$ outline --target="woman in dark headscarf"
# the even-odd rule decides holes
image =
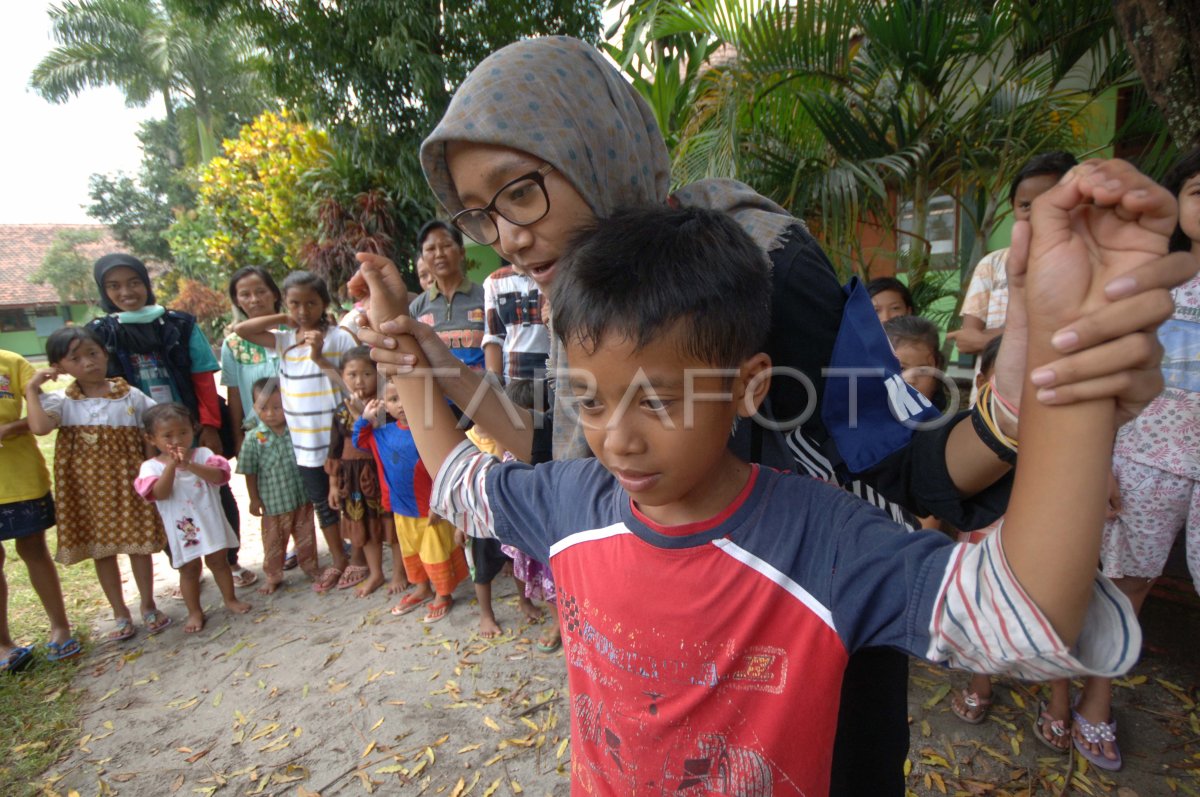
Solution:
[[[213,374],[220,369],[209,342],[192,315],[156,304],[149,273],[143,262],[129,254],[115,253],[101,257],[94,265],[94,277],[99,290],[101,306],[108,314],[90,322],[88,326],[97,332],[109,354],[109,376],[120,376],[159,403],[175,401],[187,406],[201,425],[199,444],[218,452],[227,452],[221,440],[222,412]],[[227,519],[240,536],[240,521],[236,502],[228,485],[221,487],[222,502]],[[229,555],[236,586],[248,586],[257,580],[256,574],[237,565],[237,548],[231,548]]]
[[[430,186],[459,229],[479,243],[488,244],[546,291],[574,233],[622,205],[675,203],[727,211],[758,242],[771,261],[774,291],[772,329],[766,349],[778,371],[769,393],[770,414],[784,431],[746,423],[733,444],[746,458],[836,481],[904,521],[911,512],[941,516],[963,528],[981,527],[1004,511],[1014,451],[972,413],[959,413],[937,428],[917,431],[894,415],[887,384],[906,389],[863,287],[843,291],[828,261],[802,223],[740,182],[710,179],[670,193],[669,155],[649,105],[594,47],[564,36],[517,42],[489,56],[460,86],[439,125],[422,146],[421,158]],[[1055,388],[1046,399],[1061,402],[1117,394],[1126,413],[1135,413],[1162,388],[1152,329],[1164,320],[1166,291],[1196,271],[1191,259],[1167,258],[1137,271],[1113,305],[1075,323],[1068,356],[1046,369]],[[902,795],[902,765],[907,750],[906,661],[895,652],[867,650],[853,655],[844,682],[832,782],[834,795]],[[554,395],[552,430],[535,430],[527,415],[517,428],[491,395],[476,405],[472,416],[520,459],[571,458],[589,454],[566,391]],[[382,363],[409,368],[414,360],[391,349],[385,333],[413,333],[433,367],[455,368],[454,360],[427,327],[402,318],[362,335]],[[997,389],[1015,403],[1023,385],[1025,355],[1022,335],[1007,336],[997,366]],[[480,377],[460,367],[456,376],[437,379],[447,396],[466,408],[480,388]],[[858,380],[854,405],[848,379],[825,377],[829,367],[882,369],[883,378]],[[551,372],[566,367],[560,342],[552,339]],[[897,403],[917,408],[904,421],[925,418],[916,400]],[[1024,319],[1011,313],[1008,328],[1024,329]],[[795,379],[778,376],[779,367],[794,368]]]

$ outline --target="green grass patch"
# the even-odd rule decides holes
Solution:
[[[46,660],[45,644],[49,627],[47,618],[13,542],[3,542],[5,557],[4,575],[8,585],[7,615],[11,635],[16,643],[35,646],[34,661],[24,672],[0,677],[0,795],[22,796],[40,794],[39,776],[60,757],[66,748],[78,741],[80,726],[78,719],[81,691],[69,687],[84,657],[65,662],[53,663]],[[92,617],[108,606],[90,563],[80,563],[71,567],[57,566],[68,615],[75,634],[84,644],[85,652],[92,647],[87,633]],[[55,433],[37,439],[39,446],[52,471]],[[56,531],[52,529],[46,533],[47,544],[53,554],[56,544]],[[65,385],[49,383],[46,390],[60,389]]]

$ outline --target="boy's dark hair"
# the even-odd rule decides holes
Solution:
[[[182,404],[177,402],[166,402],[151,407],[143,413],[143,425],[145,432],[149,435],[153,435],[158,425],[167,421],[177,419],[183,420],[194,427],[195,419],[190,410]]]
[[[258,396],[264,389],[268,389],[272,392],[278,391],[278,377],[273,376],[269,377],[263,377],[256,380],[252,385],[252,400],[257,400]]]
[[[344,372],[349,363],[355,361],[365,361],[369,363],[374,367],[374,362],[371,357],[370,352],[370,347],[364,345],[360,345],[351,348],[342,355],[339,372]]]
[[[937,326],[931,321],[922,316],[895,316],[883,323],[883,327],[893,347],[906,344],[927,346],[934,355],[935,367],[939,369],[945,369],[945,358],[940,349],[940,332]]]
[[[457,228],[445,221],[436,219],[425,223],[420,229],[417,236],[417,249],[419,254],[427,237],[434,231],[440,229],[445,231],[454,241],[460,249],[464,248],[464,241],[462,233]]]
[[[248,276],[254,275],[259,277],[274,296],[275,300],[274,308],[276,313],[281,312],[283,302],[282,293],[269,272],[261,266],[252,265],[243,267],[234,272],[228,283],[228,290],[232,307],[236,310],[240,310],[237,300],[237,283],[242,279]]]
[[[866,286],[869,296],[874,297],[881,292],[892,291],[897,292],[911,312],[915,307],[911,293],[908,287],[898,279],[894,277],[879,277],[868,282]]]
[[[67,326],[54,331],[48,338],[46,342],[46,352],[49,363],[53,365],[58,363],[68,355],[73,344],[87,340],[96,343],[101,349],[105,349],[103,341],[93,329],[87,326]]]
[[[1024,164],[1012,181],[1009,194],[1010,205],[1015,199],[1015,195],[1021,182],[1032,177],[1046,175],[1052,175],[1060,178],[1077,165],[1078,161],[1071,153],[1064,151],[1052,151],[1036,155]]]
[[[504,389],[506,395],[514,405],[527,409],[534,409],[536,385],[541,384],[541,380],[515,378],[509,380]]]
[[[326,311],[322,315],[321,329],[329,328],[328,308],[334,303],[325,280],[310,271],[298,270],[289,273],[285,279],[281,288],[283,298],[287,295],[288,291],[293,288],[307,288],[315,291],[325,304]]]
[[[561,340],[595,349],[607,335],[617,334],[641,349],[680,320],[688,327],[682,338],[682,354],[722,367],[735,367],[764,347],[770,323],[771,284],[766,254],[732,218],[721,212],[698,208],[637,207],[618,210],[574,238],[553,286],[554,329]]]
[[[1178,197],[1185,183],[1200,172],[1200,147],[1188,153],[1183,155],[1173,164],[1164,177],[1161,184],[1170,191],[1174,196]],[[1190,251],[1193,245],[1192,241],[1182,229],[1178,221],[1169,243],[1169,252]]]
[[[999,335],[989,340],[979,356],[980,373],[988,373],[994,368],[996,359],[999,351],[1003,335]]]

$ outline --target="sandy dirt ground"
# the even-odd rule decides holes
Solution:
[[[156,638],[140,634],[123,645],[100,645],[81,669],[74,687],[86,691],[78,744],[34,786],[57,795],[358,795],[362,794],[497,795],[567,795],[570,755],[564,657],[539,653],[535,646],[541,627],[527,624],[518,610],[511,579],[497,580],[496,613],[506,635],[496,641],[479,639],[471,584],[460,585],[454,610],[440,624],[422,625],[420,612],[397,618],[387,612],[393,600],[382,591],[360,600],[350,590],[314,595],[300,570],[289,571],[287,586],[268,598],[246,588],[240,594],[255,605],[250,615],[233,616],[224,609],[209,575],[202,595],[209,614],[207,629],[195,636],[182,633],[183,602],[168,597],[176,575],[161,556],[155,573],[162,606],[177,623]],[[1200,606],[1183,594],[1178,601],[1150,600],[1146,615],[1147,655],[1115,691],[1126,770],[1112,775],[1081,765],[1078,756],[1055,755],[1034,741],[1030,726],[1037,700],[1031,687],[1002,681],[996,688],[997,705],[988,721],[977,727],[963,725],[949,710],[949,684],[964,685],[966,676],[915,663],[911,679],[912,749],[908,788],[916,795],[1115,794],[1124,797],[1200,793],[1200,727],[1196,705],[1200,680]],[[262,557],[257,520],[243,512],[243,564],[254,567]],[[234,480],[242,507],[247,505],[240,479]],[[107,620],[100,618],[95,632],[108,630]]]

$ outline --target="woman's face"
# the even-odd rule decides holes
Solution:
[[[138,310],[146,305],[149,293],[146,286],[139,274],[130,267],[118,266],[107,271],[103,278],[103,286],[106,297],[121,311],[130,312]]]
[[[528,226],[514,225],[495,213],[493,217],[499,231],[499,238],[493,245],[493,249],[520,271],[530,276],[544,290],[552,284],[556,265],[574,234],[594,220],[594,215],[589,205],[564,176],[557,169],[545,176],[549,210],[543,218]],[[446,150],[447,165],[461,203],[466,208],[487,206],[500,188],[517,178],[539,169],[546,162],[527,153],[502,146],[467,142],[448,142]]]
[[[251,319],[271,314],[276,312],[276,297],[270,290],[263,279],[256,274],[249,274],[239,279],[235,287],[236,303],[245,315]]]
[[[1194,252],[1200,249],[1200,172],[1185,181],[1178,196],[1179,210],[1179,226],[1192,242],[1192,251]]]
[[[422,244],[421,257],[430,268],[434,279],[440,283],[458,280],[463,276],[462,267],[464,251],[445,229],[435,228],[426,237]]]

